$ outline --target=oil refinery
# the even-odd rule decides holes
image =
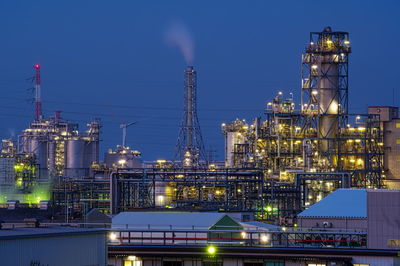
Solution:
[[[0,206],[7,208],[12,201],[33,208],[41,202],[48,202],[65,220],[83,217],[90,209],[97,208],[102,212],[116,214],[122,211],[147,209],[160,210],[183,210],[239,212],[256,219],[272,221],[281,224],[293,224],[297,214],[339,188],[400,188],[400,120],[397,106],[370,106],[367,113],[349,113],[349,60],[352,50],[348,32],[335,32],[328,26],[320,32],[312,32],[301,59],[301,102],[296,102],[292,94],[286,95],[280,91],[265,104],[265,116],[250,120],[240,119],[222,123],[221,128],[225,143],[225,160],[220,162],[208,160],[197,114],[197,72],[193,66],[187,66],[184,72],[183,117],[174,157],[169,160],[142,162],[141,152],[130,148],[125,144],[126,128],[134,123],[121,125],[123,136],[122,144],[106,152],[104,160],[100,160],[101,119],[97,118],[88,123],[85,131],[79,131],[78,125],[63,120],[59,111],[53,117],[45,119],[41,110],[40,66],[35,64],[35,118],[17,139],[4,139],[0,160]],[[35,191],[44,191],[37,197]]]

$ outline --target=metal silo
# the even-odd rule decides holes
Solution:
[[[87,170],[84,166],[84,160],[85,142],[80,139],[71,139],[66,141],[65,150],[65,176],[71,178],[77,178],[85,176]]]

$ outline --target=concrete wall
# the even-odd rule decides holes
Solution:
[[[298,219],[298,225],[301,227],[306,228],[319,228],[323,229],[324,228],[323,223],[325,222],[332,223],[332,227],[325,227],[328,229],[336,229],[359,230],[367,230],[367,219],[365,218],[328,218],[330,217],[322,218],[308,218],[304,217]],[[317,227],[317,223],[320,225]]]
[[[395,240],[395,243],[400,243],[400,190],[367,190],[368,218],[368,248],[383,249],[400,249],[400,244],[398,247],[388,246],[388,240]]]
[[[72,266],[95,265],[102,266],[106,265],[106,261],[107,253],[104,234],[92,234],[90,235],[56,236],[50,237],[22,238],[18,238],[10,240],[0,240],[0,251],[1,265],[33,265],[32,263],[37,262],[35,265],[58,266]]]
[[[388,188],[393,189],[400,189],[400,118],[391,120],[390,122],[384,122],[384,150],[385,154],[384,159],[384,165],[386,177],[387,179],[386,184]]]

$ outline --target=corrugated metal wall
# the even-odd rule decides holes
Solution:
[[[0,240],[0,265],[14,266],[27,266],[31,265],[50,266],[97,266],[105,266],[107,253],[105,243],[105,236],[102,234],[92,234],[90,235],[83,235],[63,236],[19,239],[11,240]],[[35,262],[38,264],[30,264]]]

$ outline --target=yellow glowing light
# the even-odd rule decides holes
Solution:
[[[210,253],[208,254],[214,255],[216,252],[216,248],[213,246],[209,246],[207,249],[207,253]]]
[[[117,239],[117,237],[116,233],[113,233],[113,232],[109,234],[109,239],[113,241]]]
[[[247,236],[246,232],[241,232],[241,234],[242,238],[246,238]]]
[[[131,261],[134,261],[138,258],[135,256],[128,256],[127,259]]]

